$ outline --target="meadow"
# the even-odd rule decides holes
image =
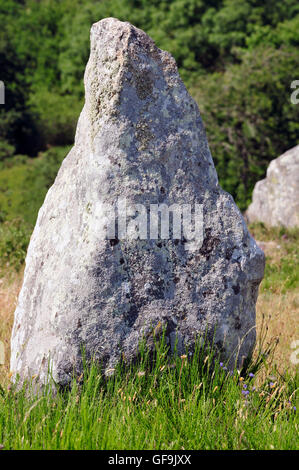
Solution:
[[[77,120],[84,102],[83,76],[89,53],[89,34],[92,23],[111,16],[130,22],[148,33],[159,47],[170,52],[176,60],[182,79],[198,103],[221,186],[233,196],[240,210],[244,211],[250,203],[254,184],[264,176],[270,161],[298,143],[299,107],[291,102],[291,83],[299,64],[299,1],[213,0],[77,0],[0,0],[0,43],[1,81],[5,86],[5,106],[0,106],[0,339],[5,351],[4,364],[0,364],[0,449],[166,449],[298,449],[299,319],[299,229],[270,228],[260,224],[250,225],[250,231],[266,254],[266,267],[257,302],[257,344],[248,368],[230,373],[210,349],[199,348],[193,356],[168,357],[165,345],[157,340],[152,366],[144,349],[136,365],[121,364],[109,378],[103,379],[99,364],[87,364],[82,377],[75,377],[70,388],[53,394],[49,389],[40,394],[18,390],[10,381],[10,341],[14,312],[22,282],[26,252],[38,211],[63,159],[73,143]]]
[[[298,285],[299,230],[269,229],[260,223],[250,227],[252,233],[263,247],[267,258],[265,276],[261,284],[257,307],[257,331],[258,339],[252,360],[246,370],[227,371],[225,365],[218,362],[211,348],[198,348],[192,357],[187,355],[168,357],[166,344],[157,339],[154,357],[150,364],[148,351],[142,350],[138,362],[133,365],[120,364],[110,377],[104,378],[99,364],[86,365],[83,376],[75,377],[69,390],[60,390],[53,394],[48,388],[41,394],[19,391],[10,383],[9,362],[9,344],[14,311],[22,279],[22,262],[18,266],[14,258],[11,266],[6,260],[0,283],[0,336],[6,347],[6,362],[0,368],[0,446],[4,449],[139,449],[173,450],[212,449],[298,449],[298,393],[299,377],[296,362],[296,352],[292,348],[292,342],[298,339],[299,290]]]

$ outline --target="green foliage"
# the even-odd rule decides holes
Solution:
[[[30,236],[40,207],[73,140],[76,123],[84,100],[83,75],[89,52],[89,31],[92,23],[111,15],[145,30],[156,42],[158,46],[171,52],[177,61],[181,75],[197,100],[202,114],[221,185],[234,196],[241,210],[248,205],[255,182],[264,176],[268,162],[298,143],[299,107],[290,103],[290,83],[298,77],[299,7],[297,0],[243,0],[97,0],[0,0],[0,78],[5,84],[5,106],[0,105],[0,272],[22,269]],[[191,358],[174,357],[169,362],[162,346],[154,357],[154,367],[150,367],[146,353],[131,369],[119,367],[113,376],[104,380],[98,365],[86,367],[82,381],[75,377],[70,391],[29,396],[25,391],[0,389],[0,443],[7,449],[182,449],[295,449],[297,444],[295,430],[298,420],[294,408],[299,378],[281,377],[273,390],[267,381],[253,389],[253,381],[244,376],[249,396],[244,398],[237,370],[231,377],[220,365],[211,371],[211,354],[206,360],[201,350]],[[262,290],[284,292],[298,287],[298,232],[256,225],[250,229],[258,240],[275,241],[276,249],[268,255]],[[258,369],[264,359],[259,358],[251,370]]]
[[[4,271],[14,270],[18,271],[22,268],[24,263],[31,232],[30,227],[24,225],[23,219],[17,219],[10,222],[0,222],[0,276]]]
[[[193,356],[175,356],[169,358],[165,344],[158,343],[150,364],[148,351],[144,348],[136,365],[126,366],[119,364],[112,375],[105,379],[98,364],[85,365],[83,375],[74,378],[70,390],[59,391],[55,394],[46,389],[38,396],[25,390],[16,391],[14,387],[0,389],[0,441],[6,449],[110,449],[142,450],[147,449],[164,450],[201,449],[295,449],[297,444],[295,429],[298,419],[294,408],[297,400],[298,377],[281,377],[272,383],[270,378],[260,384],[256,384],[256,376],[243,375],[241,380],[237,369],[231,374],[219,363],[213,364],[211,350],[207,356],[204,347],[198,347]]]
[[[34,154],[39,144],[38,139],[35,133],[34,118],[30,109],[28,109],[27,100],[29,95],[30,77],[31,72],[26,65],[24,58],[20,54],[16,43],[22,41],[21,34],[16,24],[16,20],[22,17],[25,13],[24,7],[21,2],[10,0],[2,0],[0,4],[0,22],[1,26],[0,35],[0,64],[1,62],[0,80],[4,82],[5,86],[5,105],[0,105],[0,139],[15,147],[17,153],[25,153]],[[20,35],[16,34],[16,30]]]
[[[12,220],[16,218],[22,218],[25,223],[33,227],[37,216],[38,211],[42,204],[45,196],[49,188],[53,183],[61,163],[67,152],[70,147],[54,147],[41,154],[38,158],[32,159],[22,156],[15,156],[13,160],[3,162],[0,174],[0,217],[4,220]]]
[[[0,141],[0,162],[6,159],[13,157],[15,152],[15,147],[7,142],[8,141]]]
[[[0,7],[0,43],[1,79],[6,85],[6,105],[0,108],[0,161],[11,159],[14,153],[34,156],[49,146],[64,146],[72,143],[76,124],[84,100],[83,75],[89,52],[89,33],[91,24],[105,17],[111,16],[130,22],[143,29],[155,40],[158,46],[171,52],[177,61],[181,75],[198,101],[204,120],[221,184],[234,196],[241,209],[248,205],[254,183],[264,175],[269,161],[297,143],[299,107],[290,103],[290,85],[298,69],[299,9],[297,0],[267,0],[262,3],[258,0],[211,0],[207,3],[203,0],[41,0],[25,0],[21,2],[14,0],[2,0]]]
[[[27,164],[15,165],[11,168],[4,168],[0,173],[0,213],[3,220],[10,220],[23,215],[25,219],[26,217],[23,210],[23,202],[26,191],[28,191],[25,184],[26,176],[29,170]]]
[[[55,147],[43,153],[37,158],[31,161],[31,165],[27,165],[24,182],[24,186],[19,188],[22,193],[22,200],[21,205],[17,210],[22,209],[24,220],[33,226],[35,223],[39,208],[41,207],[48,190],[54,181],[61,163],[69,148],[67,147]]]
[[[55,180],[58,170],[63,160],[66,156],[71,147],[54,147],[42,153],[38,159],[34,160],[26,179],[26,184],[36,193],[36,197],[41,199],[36,201],[38,210],[40,206],[40,201],[44,199],[46,193]]]
[[[252,50],[256,47],[262,45],[266,46],[270,46],[278,48],[283,44],[284,45],[298,47],[299,41],[299,16],[295,16],[293,19],[279,23],[275,29],[268,25],[263,26],[255,25],[254,26],[252,34],[246,38],[246,44],[249,49]]]
[[[29,159],[27,156],[17,155],[12,159],[3,161],[0,173],[0,274],[4,269],[8,271],[11,269],[19,270],[23,265],[30,236],[40,207],[49,188],[53,183],[61,163],[69,148],[63,147],[55,147],[48,150],[35,159]]]
[[[297,49],[292,47],[282,47],[278,49],[268,46],[259,46],[252,50],[240,53],[241,64],[235,65],[230,65],[224,73],[219,73],[210,74],[200,80],[200,84],[194,86],[194,94],[199,104],[207,132],[208,139],[221,184],[223,188],[232,194],[241,209],[245,209],[250,202],[251,194],[255,182],[263,177],[270,161],[297,144],[297,139],[299,127],[299,107],[292,104],[290,100],[290,84],[294,76],[294,72],[299,66],[299,59]]]
[[[288,229],[281,227],[268,227],[261,223],[254,223],[249,228],[254,238],[262,242],[270,242],[273,246],[266,258],[266,262],[264,279],[261,286],[262,291],[279,292],[283,294],[290,291],[299,289],[299,228]]]

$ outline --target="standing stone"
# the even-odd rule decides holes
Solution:
[[[49,360],[54,380],[62,386],[70,382],[73,372],[80,374],[82,347],[89,358],[100,359],[105,368],[113,367],[120,357],[133,358],[141,337],[152,338],[153,330],[158,331],[165,327],[168,340],[172,348],[177,338],[179,353],[188,345],[191,349],[197,336],[206,333],[212,338],[216,328],[215,341],[223,359],[240,362],[251,353],[255,340],[255,304],[264,269],[264,255],[248,232],[241,214],[230,195],[220,188],[198,108],[180,79],[175,61],[170,54],[157,48],[151,38],[131,24],[110,17],[93,25],[91,31],[91,52],[84,76],[86,99],[78,124],[74,146],[63,162],[54,184],[50,189],[40,210],[27,254],[24,281],[16,311],[12,339],[11,371],[21,377],[21,382],[37,374],[43,384],[47,379]],[[187,239],[138,239],[117,233],[113,239],[104,239],[112,218],[106,206],[116,206],[121,198],[130,206],[140,204],[148,210],[151,204],[203,206],[203,240],[196,249],[189,249]],[[136,214],[129,211],[127,218],[128,233],[136,233],[132,228]],[[123,209],[120,205],[118,224],[123,231]]]
[[[246,213],[246,217],[249,223],[260,221],[270,226],[299,227],[299,144],[276,159],[272,160],[267,170],[267,174],[266,178],[256,183],[253,193],[252,202],[248,208]]]

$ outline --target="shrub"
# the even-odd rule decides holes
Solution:
[[[12,268],[18,271],[22,268],[25,260],[27,248],[31,232],[30,227],[24,225],[23,221],[20,219],[16,219],[12,221],[0,223],[0,273],[2,268],[8,269]]]

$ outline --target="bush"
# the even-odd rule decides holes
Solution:
[[[6,105],[0,112],[0,161],[10,159],[14,152],[34,156],[51,145],[69,145],[73,140],[75,127],[84,98],[83,75],[89,52],[89,33],[91,24],[111,15],[145,30],[156,42],[158,46],[171,52],[176,59],[182,78],[193,91],[202,112],[221,185],[234,196],[241,209],[245,209],[250,201],[253,184],[264,175],[268,162],[297,143],[299,107],[290,103],[290,85],[298,68],[298,38],[299,11],[298,2],[294,0],[260,2],[256,0],[211,0],[207,2],[200,0],[90,0],[83,2],[79,0],[25,0],[21,2],[14,0],[2,0],[0,7],[0,50],[1,76],[6,88]]]
[[[2,269],[2,268],[9,269],[13,268],[18,271],[21,269],[24,263],[25,259],[31,231],[30,227],[24,225],[23,219],[17,219],[12,221],[0,223],[0,274]]]
[[[264,177],[269,162],[297,144],[297,139],[299,128],[299,107],[292,104],[290,100],[291,91],[290,86],[294,76],[294,72],[299,66],[299,58],[297,49],[292,47],[282,47],[278,49],[267,46],[260,46],[252,51],[240,52],[241,63],[237,65],[232,65],[223,73],[215,73],[200,79],[193,91],[194,95],[198,102],[207,131],[208,139],[221,184],[223,188],[232,194],[241,209],[245,209],[250,202],[253,188],[256,181]]]
[[[32,159],[17,155],[14,159],[14,164],[10,168],[8,164],[0,172],[0,213],[3,220],[10,220],[22,218],[25,223],[33,227],[35,223],[38,211],[42,204],[48,189],[53,183],[61,163],[70,147],[56,147],[40,154],[38,158]]]
[[[15,147],[12,145],[11,145],[6,141],[0,141],[0,163],[6,159],[10,158],[14,155],[15,151]]]

